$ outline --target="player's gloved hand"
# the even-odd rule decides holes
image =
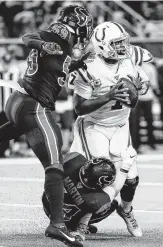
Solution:
[[[116,84],[116,86],[112,87],[108,93],[103,96],[108,97],[108,101],[113,100],[117,100],[121,102],[122,103],[127,103],[125,104],[129,103],[128,100],[129,102],[129,97],[128,88],[119,89],[123,83],[123,81],[120,81],[122,82]]]
[[[150,85],[149,81],[143,81],[142,83],[140,75],[135,79],[134,83],[138,91],[139,96],[140,95],[143,95],[147,93],[148,90]]]
[[[91,52],[92,51],[90,51],[86,53],[81,56],[80,59],[76,60],[72,60],[71,63],[69,67],[69,71],[70,73],[81,68],[86,70],[87,68],[87,66],[84,61],[86,61],[89,56],[90,56]]]
[[[144,83],[143,81],[138,89],[138,94],[141,95],[145,95],[146,94],[148,90],[150,85],[149,81],[145,81]]]
[[[44,42],[41,47],[41,51],[42,49],[40,56],[49,55],[62,55],[63,53],[63,52],[59,44],[52,42]]]

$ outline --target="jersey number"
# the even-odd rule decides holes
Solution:
[[[64,204],[63,210],[64,212],[64,220],[66,221],[70,221],[72,217],[76,215],[80,210],[76,205],[70,204]]]
[[[66,75],[62,77],[58,77],[58,83],[62,88],[65,84],[66,78],[69,72],[69,67],[71,63],[71,57],[69,56],[67,56],[63,64],[63,68],[62,72]]]
[[[28,76],[29,75],[30,76],[35,74],[37,72],[38,68],[38,51],[35,49],[33,49],[30,53],[27,60],[28,67],[26,72]]]

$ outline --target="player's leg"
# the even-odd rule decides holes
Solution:
[[[122,152],[123,153],[123,158],[119,163],[122,167],[126,167],[127,162],[132,164],[132,165],[127,175],[127,180],[126,180],[124,185],[122,188],[120,193],[121,197],[121,203],[117,211],[120,216],[125,220],[127,227],[130,233],[134,236],[138,236],[138,237],[142,235],[142,231],[135,218],[133,212],[132,202],[133,202],[135,191],[138,184],[138,174],[136,162],[136,154],[131,145],[131,141],[130,134],[128,126],[128,124],[125,125],[117,129],[111,141],[110,148],[111,151],[114,156],[121,157]],[[114,181],[116,182],[120,184],[121,184],[121,181]],[[124,155],[125,151],[127,155]]]
[[[82,118],[78,118],[75,124],[74,133],[74,140],[70,150],[72,152],[77,152],[83,154],[86,158],[90,159],[93,157],[98,157],[102,156],[105,157],[109,157],[109,141],[106,135],[102,132],[102,128],[98,128],[97,126],[92,123],[88,122],[84,122]]]
[[[83,210],[84,215],[80,215],[79,214],[80,218],[79,217],[75,219],[76,221],[76,231],[72,233],[74,234],[74,235],[79,237],[79,240],[81,237],[81,240],[85,240],[85,234],[87,234],[89,232],[92,225],[91,224],[99,222],[107,217],[118,208],[118,202],[115,200],[111,203],[109,196],[104,192],[102,190],[98,190],[100,191],[88,192],[82,193],[82,197],[84,200],[86,207],[87,205],[88,210],[89,211],[84,213]],[[96,230],[95,232],[97,232],[97,227]]]
[[[61,133],[59,127],[55,122],[50,110],[43,108],[40,104],[30,97],[17,92],[16,92],[9,101],[7,106],[8,110],[8,117],[15,123],[16,127],[23,130],[26,135],[28,141],[30,146],[38,158],[41,162],[45,170],[45,192],[47,197],[49,201],[51,214],[50,215],[50,224],[45,232],[46,236],[52,237],[72,245],[76,246],[76,242],[74,237],[70,235],[65,227],[63,213],[64,186],[63,185],[63,172],[62,157],[61,152],[62,142]],[[19,107],[17,106],[19,101]]]
[[[1,121],[0,130],[0,143],[5,142],[3,141],[7,141],[18,138],[22,133],[14,126],[14,124],[9,121],[5,115],[2,122]]]
[[[134,160],[133,163],[133,165],[130,170],[128,174],[128,176],[122,189],[120,192],[121,200],[121,205],[119,206],[117,211],[119,215],[123,218],[126,223],[128,230],[131,234],[132,235],[136,237],[140,237],[142,236],[142,232],[141,228],[136,219],[134,214],[133,207],[133,202],[136,189],[139,183],[139,178],[137,169],[136,160]]]

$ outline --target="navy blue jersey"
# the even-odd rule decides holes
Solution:
[[[64,181],[64,186],[66,190],[67,193],[71,196],[72,200],[76,205],[82,207],[80,206],[84,205],[84,201],[81,195],[81,192],[86,191],[88,190],[84,187],[82,185],[79,178],[79,172],[81,168],[85,163],[87,161],[85,157],[84,156],[77,153],[70,153],[72,154],[68,154],[68,155],[64,160],[64,172],[65,176]]]
[[[53,31],[41,31],[29,34],[29,47],[35,47],[34,42],[35,38],[41,41],[50,42],[54,42],[58,44],[61,48],[64,54],[60,55],[47,55],[41,56],[41,49],[32,49],[28,57],[27,63],[28,65],[27,69],[23,78],[19,80],[19,84],[26,90],[28,94],[34,98],[44,106],[54,110],[54,104],[63,85],[66,78],[66,76],[69,72],[69,66],[71,62],[72,49],[72,45],[70,42],[71,33],[65,25],[60,23],[56,23],[53,27]]]
[[[82,155],[74,152],[67,155],[64,160],[64,170],[65,178],[69,178],[73,181],[74,185],[78,187],[83,188],[82,184],[80,183],[79,172],[82,166],[86,163],[87,159]],[[85,188],[86,190],[86,187]]]

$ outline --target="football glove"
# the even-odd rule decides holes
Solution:
[[[138,94],[141,95],[145,95],[146,94],[148,90],[150,85],[149,81],[145,81],[141,83],[141,88],[138,89]]]
[[[86,61],[92,52],[90,51],[82,55],[80,59],[76,60],[72,60],[70,65],[69,67],[69,71],[70,73],[81,68],[86,70],[87,68],[87,66],[84,61]]]
[[[59,44],[52,42],[44,42],[41,47],[41,51],[42,49],[40,56],[49,55],[62,55],[63,53],[63,52]]]
[[[140,75],[136,78],[136,79],[134,83],[138,91],[138,95],[145,95],[147,92],[149,88],[150,84],[150,82],[148,81],[142,81]]]

